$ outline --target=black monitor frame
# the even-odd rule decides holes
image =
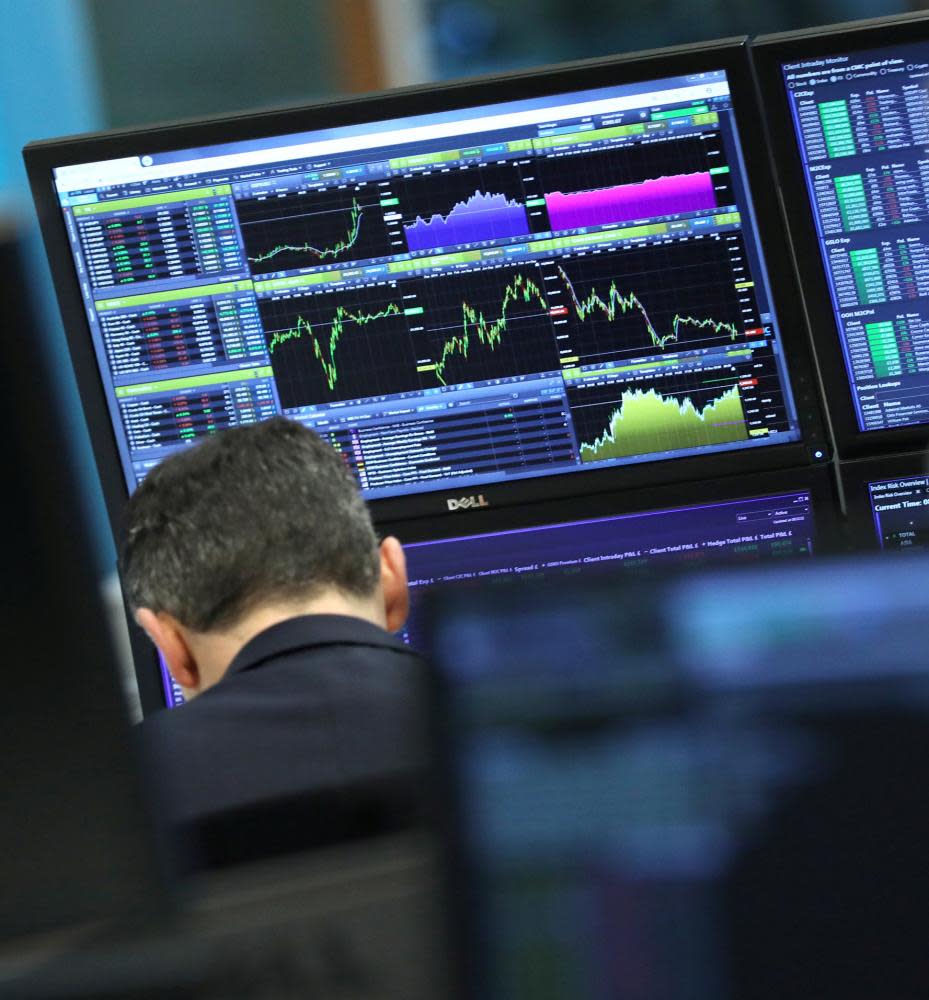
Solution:
[[[846,513],[845,530],[847,547],[854,551],[882,551],[882,545],[877,535],[875,520],[870,498],[869,483],[925,476],[929,476],[929,462],[925,453],[911,452],[838,463],[839,484]]]
[[[628,488],[639,488],[780,468],[803,467],[828,458],[829,447],[823,428],[818,393],[782,224],[775,203],[765,195],[772,187],[745,39],[734,39],[564,65],[552,68],[408,89],[295,109],[258,113],[32,143],[23,151],[58,294],[72,358],[94,448],[111,523],[116,533],[127,492],[62,216],[52,183],[52,167],[138,154],[183,149],[427,113],[719,69],[727,72],[744,156],[802,436],[799,442],[702,456],[583,471],[487,485],[479,490],[488,505],[513,507],[543,500]],[[449,514],[449,502],[461,497],[444,490],[371,501],[378,522]],[[453,520],[446,530],[456,530]]]
[[[777,195],[786,222],[822,384],[822,388],[837,453],[843,459],[922,448],[929,442],[929,424],[864,432],[860,431],[853,404],[852,389],[843,357],[839,331],[831,303],[825,268],[818,244],[814,216],[803,174],[803,168],[781,69],[782,64],[848,52],[916,42],[929,43],[929,14],[871,19],[818,28],[760,36],[748,47],[755,70],[768,135],[767,139],[777,178]]]

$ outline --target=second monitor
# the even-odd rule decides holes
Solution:
[[[929,549],[929,466],[923,453],[905,453],[886,457],[840,463],[839,472],[848,516],[847,529],[850,544],[856,549],[875,549],[907,551]]]
[[[760,38],[751,47],[758,68],[785,210],[790,226],[839,453],[844,459],[925,446],[929,438],[929,166],[925,154],[929,139],[929,18],[924,15],[848,24]]]

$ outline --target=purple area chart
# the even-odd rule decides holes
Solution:
[[[403,227],[409,250],[414,252],[483,241],[488,241],[529,235],[530,229],[524,206],[517,201],[508,199],[504,194],[484,193],[477,189],[467,200],[457,203],[446,215],[434,214],[427,220],[419,217],[412,223]]]
[[[582,228],[714,209],[718,206],[710,172],[695,172],[649,179],[640,183],[624,184],[599,189],[565,193],[557,191],[545,195],[552,231]]]

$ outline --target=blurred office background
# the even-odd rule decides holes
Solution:
[[[114,557],[81,413],[42,251],[35,228],[19,150],[26,141],[66,134],[315,101],[338,95],[442,79],[746,33],[758,33],[906,11],[928,5],[922,0],[644,0],[448,0],[220,0],[198,4],[183,0],[154,0],[144,3],[115,0],[0,0],[0,212],[15,215],[31,230],[31,292],[39,302],[49,351],[63,360],[57,367],[61,403],[68,413],[91,507],[95,509],[101,574],[109,572]]]

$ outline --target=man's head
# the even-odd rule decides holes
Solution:
[[[402,625],[407,609],[405,565],[399,543],[391,537],[378,544],[371,520],[354,481],[337,452],[304,426],[279,417],[261,423],[227,430],[165,460],[151,472],[129,501],[120,563],[124,587],[138,621],[158,645],[177,681],[190,696],[217,682],[240,647],[264,627],[301,613],[343,613],[365,618],[394,631]]]

